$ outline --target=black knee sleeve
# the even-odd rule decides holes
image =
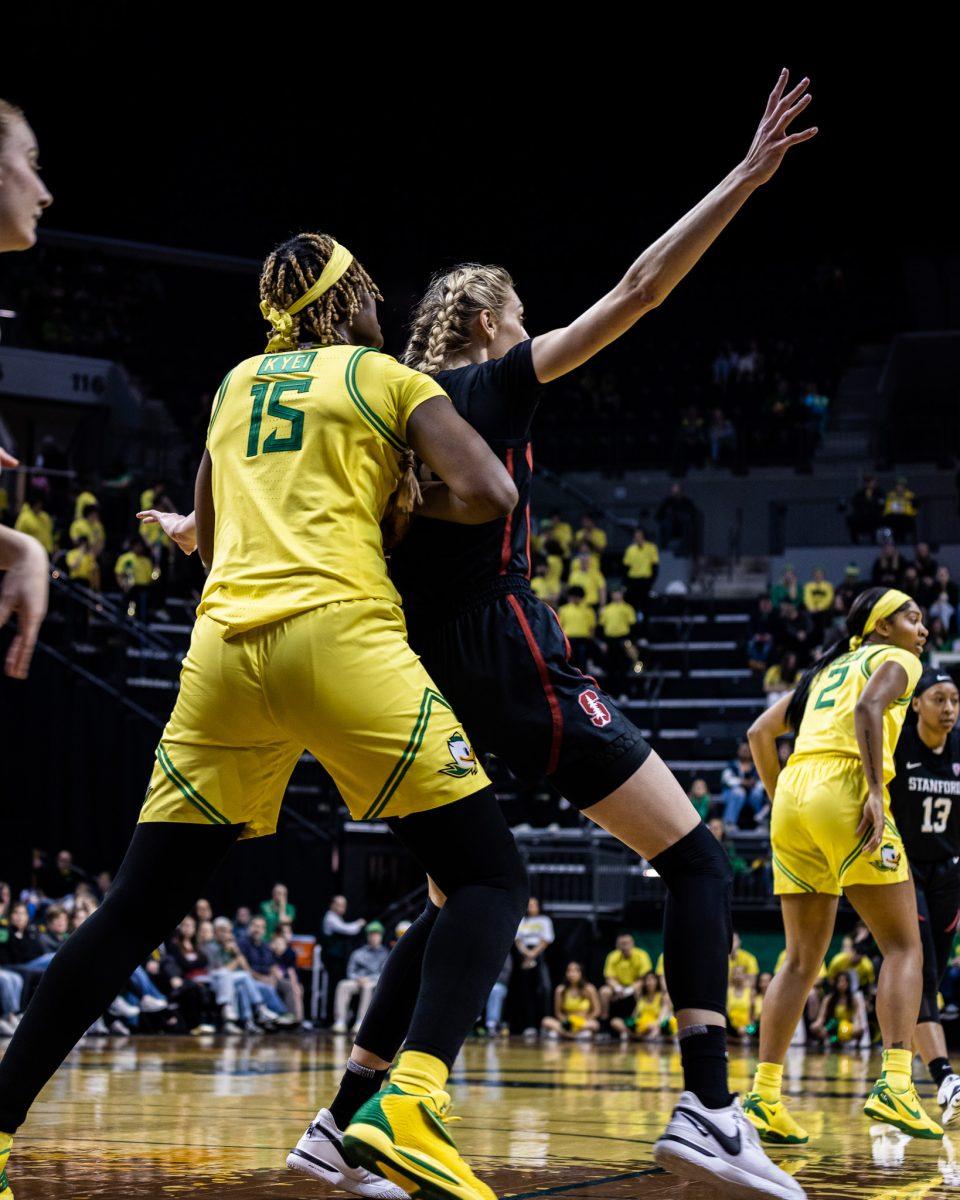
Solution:
[[[727,857],[720,845],[704,824],[700,825],[650,861],[663,880],[667,890],[664,924],[664,968],[667,987],[675,1010],[700,1008],[726,1015],[726,1001],[729,953],[732,942],[731,898],[733,873]]]

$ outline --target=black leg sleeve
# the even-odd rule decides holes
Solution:
[[[105,1010],[132,973],[171,932],[201,894],[211,874],[242,831],[243,826],[207,826],[165,823],[139,824],[116,878],[103,904],[68,939],[49,965],[0,1064],[0,1130],[12,1134],[23,1122],[35,1098],[98,1015]]]
[[[389,825],[447,897],[429,936],[424,954],[421,982],[406,1041],[406,1048],[428,1053],[451,1065],[487,998],[513,942],[529,896],[527,873],[491,786],[469,797],[438,809],[391,821]]]
[[[392,1062],[407,1033],[420,989],[423,959],[428,940],[441,909],[428,900],[425,909],[401,937],[388,956],[369,1007],[356,1038],[356,1045],[387,1062]]]
[[[667,988],[675,1010],[698,1008],[726,1015],[728,962],[732,939],[731,897],[732,873],[727,857],[706,825],[702,824],[650,861],[667,887],[664,924],[664,968]]]

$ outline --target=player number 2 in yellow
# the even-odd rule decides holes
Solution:
[[[246,457],[253,457],[261,453],[292,452],[302,449],[304,414],[301,410],[282,403],[282,397],[287,393],[306,394],[312,381],[308,378],[296,380],[280,380],[271,385],[266,382],[257,382],[252,386],[251,393],[253,400],[248,437]],[[266,402],[268,416],[290,423],[290,432],[280,437],[277,430],[272,431],[263,442],[261,452],[260,437],[264,406]]]
[[[820,692],[814,709],[832,708],[835,704],[835,698],[826,699],[830,692],[834,692],[842,685],[849,671],[849,665],[842,665],[828,671],[828,678],[836,681],[832,683],[828,683]]]

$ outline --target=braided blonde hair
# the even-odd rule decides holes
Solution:
[[[486,309],[500,316],[514,286],[512,278],[502,266],[465,263],[442,275],[435,275],[413,314],[407,345],[402,356],[403,362],[426,374],[435,375],[441,370],[448,359],[470,345],[473,320]]]
[[[318,280],[332,253],[334,242],[328,235],[316,233],[301,233],[279,246],[267,256],[261,272],[259,288],[261,301],[266,301],[280,312],[288,309]],[[367,293],[381,302],[383,298],[376,285],[358,260],[354,259],[339,280],[314,302],[292,317],[292,339],[296,342],[303,340],[317,340],[323,346],[345,341],[335,327],[352,319],[362,308]]]

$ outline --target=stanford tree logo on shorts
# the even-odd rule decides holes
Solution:
[[[581,707],[590,718],[593,725],[597,727],[603,727],[609,724],[612,718],[609,710],[600,699],[596,691],[588,689],[579,694],[578,701]]]

